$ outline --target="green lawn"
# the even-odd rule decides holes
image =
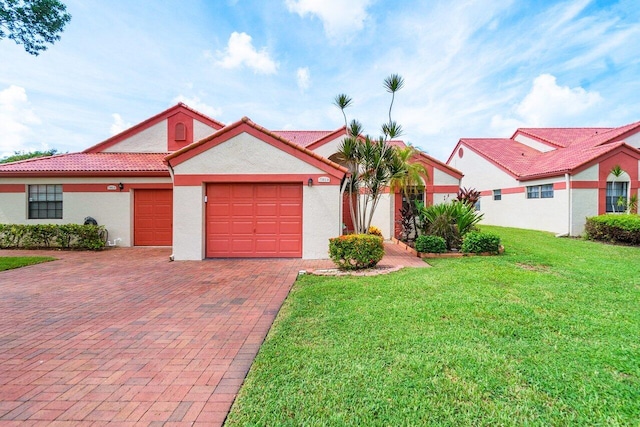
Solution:
[[[55,260],[55,258],[47,257],[0,257],[0,271],[18,268],[26,266]]]
[[[547,233],[494,227],[482,227],[501,236],[506,249],[504,256],[430,260],[431,269],[405,269],[396,273],[374,277],[326,277],[304,276],[297,282],[257,358],[228,419],[226,425],[350,425],[354,426],[445,425],[529,426],[594,425],[640,425],[640,248],[607,245],[575,239],[558,239]]]

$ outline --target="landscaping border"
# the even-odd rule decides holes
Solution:
[[[413,248],[409,246],[403,242],[392,236],[392,242],[397,245],[398,245],[404,250],[419,258],[457,258],[473,256],[493,256],[498,255],[504,253],[504,246],[501,245],[499,249],[498,254],[489,252],[479,253],[480,254],[456,252],[452,253],[424,253],[418,252]]]

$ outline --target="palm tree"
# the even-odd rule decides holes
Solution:
[[[420,151],[409,144],[407,147],[395,149],[397,165],[396,169],[397,171],[392,178],[390,182],[390,188],[392,192],[400,191],[407,200],[411,200],[411,196],[417,194],[426,187],[424,186],[429,179],[427,170],[423,165],[415,160]],[[412,219],[414,232],[417,232],[417,215],[415,203],[408,203],[409,213]],[[406,236],[408,240],[411,236]]]
[[[396,73],[384,79],[384,85],[386,89],[392,96],[389,111],[389,120],[381,126],[382,136],[375,138],[363,134],[362,124],[355,120],[348,123],[345,111],[352,103],[352,99],[348,95],[342,94],[335,97],[334,103],[342,112],[347,130],[347,135],[342,142],[338,150],[338,156],[342,164],[348,169],[350,173],[344,184],[349,195],[349,203],[350,211],[355,233],[367,233],[369,229],[373,216],[384,190],[393,182],[399,184],[404,180],[408,182],[416,177],[422,171],[426,177],[426,170],[419,171],[417,167],[410,166],[410,160],[415,151],[408,150],[402,151],[391,145],[388,141],[401,135],[402,127],[393,120],[391,114],[396,92],[404,86],[404,79]]]

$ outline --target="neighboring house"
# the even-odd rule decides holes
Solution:
[[[82,152],[58,155],[0,165],[0,223],[40,224],[45,223],[82,223],[89,216],[108,229],[110,243],[122,246],[172,246],[175,260],[194,260],[219,257],[286,257],[320,259],[328,257],[328,239],[342,233],[346,218],[340,186],[348,171],[335,161],[335,154],[345,133],[345,128],[329,131],[270,131],[245,118],[227,126],[180,103]],[[423,153],[419,159],[430,171],[425,200],[437,201],[456,193],[461,173]],[[394,228],[397,197],[386,194],[379,206],[374,222],[388,239]]]
[[[517,130],[511,138],[464,138],[459,141],[446,163],[464,172],[461,186],[474,188],[481,191],[480,210],[484,215],[483,223],[497,225],[548,231],[575,236],[582,234],[587,217],[612,212],[622,212],[632,196],[638,197],[640,158],[640,122],[632,124],[616,128],[522,128]],[[623,173],[612,173],[619,167]]]

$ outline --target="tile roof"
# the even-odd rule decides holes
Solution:
[[[640,131],[640,121],[628,125],[616,128],[519,128],[511,138],[489,138],[485,139],[469,138],[462,138],[459,143],[466,145],[509,173],[522,180],[533,179],[545,176],[553,176],[571,172],[607,153],[622,147],[626,147],[635,152],[640,160],[640,150],[625,143],[623,138]],[[556,146],[553,150],[545,152],[539,151],[515,140],[518,134],[532,137]]]
[[[611,128],[519,128],[514,135],[514,137],[519,133],[544,141],[559,147],[566,147],[577,140],[593,136],[597,134],[611,130]]]
[[[305,147],[307,147],[322,138],[334,132],[333,130],[325,131],[307,131],[285,130],[279,130],[275,131],[270,131],[282,138],[286,139],[299,145]]]
[[[131,172],[140,172],[155,173],[164,172],[168,174],[167,168],[162,159],[169,153],[72,153],[25,160],[0,165],[0,175],[12,173],[33,172],[71,173],[88,172],[120,172],[124,173]]]

